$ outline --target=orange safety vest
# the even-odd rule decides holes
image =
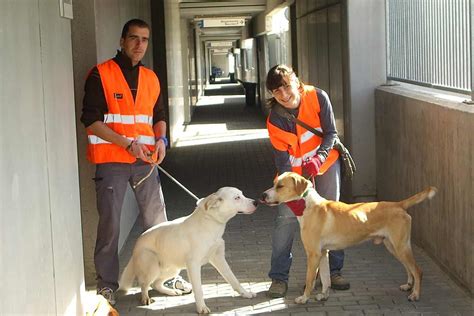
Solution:
[[[278,150],[288,152],[290,161],[292,167],[292,171],[302,175],[302,167],[303,161],[314,156],[322,143],[322,138],[307,130],[296,123],[296,134],[282,130],[270,122],[269,117],[267,119],[267,127],[272,145]],[[320,106],[314,86],[304,86],[304,90],[301,94],[301,101],[299,107],[298,119],[304,122],[317,130],[322,132],[319,115],[320,111]],[[338,159],[339,155],[338,150],[331,149],[326,160],[322,165],[319,171],[319,175],[323,174]]]
[[[150,151],[154,151],[155,145],[155,140],[153,128],[153,110],[160,93],[160,86],[159,81],[156,75],[152,70],[148,69],[143,66],[139,66],[139,72],[137,92],[135,101],[127,82],[120,68],[116,62],[111,59],[97,66],[99,72],[108,109],[108,113],[104,113],[104,123],[117,133],[131,140],[135,140],[142,144],[146,144]],[[100,138],[87,129],[88,139],[87,159],[94,164],[113,162],[122,163],[134,163],[137,159],[129,154],[124,148]]]

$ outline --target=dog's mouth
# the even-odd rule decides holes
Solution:
[[[270,206],[275,206],[281,204],[278,202],[272,201],[268,201],[261,199],[259,199],[258,202],[265,205]]]
[[[249,215],[253,214],[256,210],[256,208],[250,211],[239,211],[237,212],[238,214]]]

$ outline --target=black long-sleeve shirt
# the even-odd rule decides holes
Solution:
[[[329,97],[325,91],[315,87],[320,107],[320,111],[319,116],[322,130],[324,135],[323,140],[316,154],[320,156],[324,162],[329,154],[329,152],[332,148],[337,136],[337,132],[333,110]],[[271,123],[282,130],[296,134],[296,123],[285,118],[279,115],[274,111],[271,111],[269,119]],[[292,170],[288,151],[281,151],[274,148],[274,152],[275,164],[279,174],[290,171]],[[297,117],[298,116],[299,108],[292,110],[288,110]]]
[[[81,118],[81,122],[87,127],[97,121],[104,121],[104,114],[108,112],[108,108],[99,72],[97,67],[94,67],[91,72],[90,72],[85,84],[85,93],[83,101],[83,105]],[[113,59],[119,66],[129,86],[134,99],[135,100],[137,92],[139,71],[139,67],[144,65],[140,62],[134,67],[129,57],[119,51]],[[166,117],[161,92],[154,107],[153,116],[153,125],[159,121],[165,121]]]

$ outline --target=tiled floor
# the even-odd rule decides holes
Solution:
[[[351,290],[331,293],[328,302],[315,302],[314,297],[305,305],[295,305],[294,300],[300,293],[304,284],[305,268],[305,254],[299,239],[295,242],[288,294],[286,299],[269,299],[264,295],[271,281],[267,277],[271,253],[271,235],[274,216],[274,209],[260,205],[252,216],[238,215],[229,221],[224,237],[226,244],[226,257],[233,271],[244,287],[257,293],[257,297],[252,299],[240,298],[223,279],[211,265],[202,267],[202,274],[206,303],[213,313],[231,315],[260,314],[301,315],[474,315],[473,300],[462,290],[452,282],[422,250],[414,246],[415,256],[424,273],[421,300],[415,303],[407,301],[405,293],[398,290],[398,286],[406,280],[404,269],[383,247],[367,243],[346,250],[345,275],[351,282]],[[195,111],[193,119],[175,147],[169,151],[163,167],[198,197],[205,197],[223,186],[235,186],[242,190],[247,197],[256,198],[271,185],[275,171],[273,166],[271,146],[266,136],[264,116],[255,107],[246,107],[243,96],[217,95],[214,90],[211,96],[205,97]],[[192,294],[178,297],[164,296],[154,291],[149,292],[156,302],[148,306],[140,306],[138,287],[128,295],[119,297],[116,307],[121,315],[195,315],[194,298]],[[195,200],[165,176],[161,175],[169,220],[187,215],[194,209]],[[140,232],[140,226],[136,225],[120,257],[122,267],[127,263],[136,239]],[[181,273],[187,279],[186,272]]]

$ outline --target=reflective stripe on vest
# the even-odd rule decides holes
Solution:
[[[134,99],[127,82],[119,66],[111,59],[97,66],[99,72],[108,109],[108,113],[104,113],[104,123],[118,134],[131,140],[135,140],[140,143],[146,145],[152,152],[154,149],[155,141],[153,127],[153,109],[157,101],[160,91],[159,81],[154,72],[142,66],[139,67],[138,84],[136,98]],[[123,148],[117,145],[111,143],[95,135],[89,129],[87,130],[89,143],[87,157],[93,163],[105,163],[109,162],[132,163],[137,159],[131,155]]]
[[[149,124],[151,127],[153,122],[153,118],[152,116],[144,115],[135,115],[137,116],[132,115],[110,114],[110,113],[104,115],[104,123],[112,123],[133,124],[138,123]]]
[[[88,140],[89,144],[94,144],[92,145],[99,144],[111,144],[111,143],[95,135],[88,135]],[[140,143],[153,146],[155,145],[155,138],[152,136],[139,136],[137,140]],[[135,138],[127,137],[126,138],[132,141]]]
[[[300,143],[303,143],[309,140],[314,137],[316,137],[316,135],[310,131],[307,131],[301,135],[300,138]],[[322,133],[323,133],[322,129],[320,128],[314,128]]]
[[[317,151],[318,150],[320,146],[317,147],[317,148],[305,154],[300,158],[298,158],[292,155],[289,155],[289,158],[292,166],[297,167],[303,166],[302,165],[303,161],[316,155]]]
[[[296,135],[290,132],[285,131],[277,127],[271,123],[268,116],[267,121],[267,127],[272,145],[278,150],[288,152],[291,166],[293,171],[299,174],[303,173],[302,167],[303,161],[314,156],[322,143],[322,138],[309,131],[297,124],[296,127]],[[298,119],[306,123],[317,130],[322,131],[319,117],[320,107],[315,88],[311,86],[304,86],[304,90],[301,94],[301,102],[299,108]],[[326,160],[321,167],[319,174],[323,174],[339,157],[339,153],[333,148],[329,153]]]

